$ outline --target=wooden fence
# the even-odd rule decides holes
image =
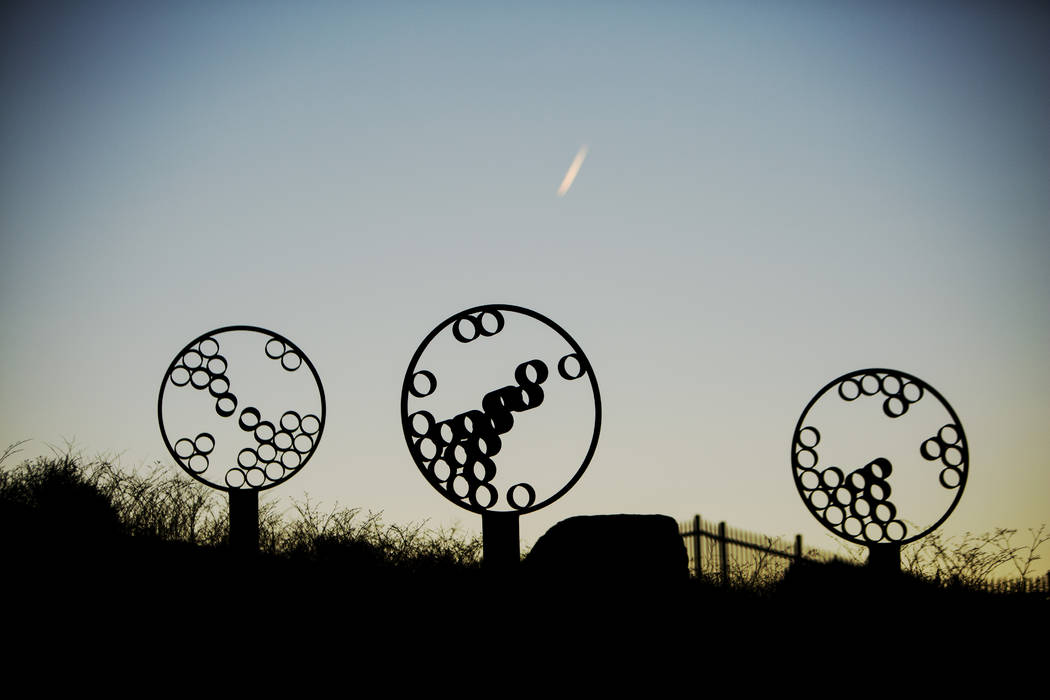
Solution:
[[[833,554],[815,549],[804,550],[801,534],[796,534],[792,540],[786,542],[781,539],[730,527],[725,522],[711,523],[696,515],[692,520],[679,524],[679,533],[686,541],[691,575],[698,577],[715,578],[724,583],[758,584],[780,576],[791,562],[803,559],[814,561],[825,561],[835,558]]]
[[[816,548],[804,549],[801,535],[796,534],[791,541],[729,527],[725,522],[711,523],[696,515],[692,520],[679,523],[679,532],[685,541],[692,576],[708,578],[725,584],[746,585],[760,585],[778,579],[792,562],[802,560],[823,562],[842,557]],[[1017,593],[1050,596],[1050,570],[1046,575],[1027,579],[1003,579],[986,581],[975,587],[993,593]]]
[[[1044,596],[1050,596],[1050,570],[1044,577],[1025,579],[1009,579],[991,580],[982,583],[977,587],[981,590],[998,594],[1040,594]]]

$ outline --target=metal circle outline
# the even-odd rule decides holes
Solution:
[[[939,527],[953,512],[961,499],[969,473],[969,446],[961,421],[950,403],[931,385],[919,378],[906,372],[887,368],[872,368],[848,372],[827,383],[808,402],[796,423],[791,442],[792,475],[798,492],[807,508],[818,521],[835,535],[856,544],[866,546],[877,544],[864,539],[862,530],[860,537],[854,537],[829,525],[807,498],[813,490],[804,488],[799,469],[795,467],[796,453],[800,431],[805,427],[805,422],[811,408],[828,392],[839,387],[849,379],[860,385],[867,375],[892,374],[901,380],[901,396],[906,385],[913,383],[919,387],[921,393],[914,403],[925,397],[928,391],[945,408],[951,419],[951,423],[958,431],[958,445],[965,446],[963,463],[957,468],[961,473],[961,482],[951,489],[956,490],[955,498],[942,515],[931,525],[916,534],[895,541],[887,535],[885,540],[902,546],[921,538]],[[866,396],[873,396],[879,392],[867,394],[862,390],[856,398],[846,398],[840,390],[835,392],[843,401],[850,403]],[[923,452],[922,456],[929,460],[938,458],[928,457]],[[885,533],[890,523],[884,525]]]
[[[212,488],[226,492],[246,490],[263,491],[283,483],[296,473],[300,472],[309,460],[315,454],[324,430],[326,415],[326,399],[322,382],[316,368],[306,354],[294,343],[279,333],[258,326],[244,325],[232,325],[218,328],[198,336],[184,346],[175,356],[163,376],[157,402],[158,423],[163,441],[170,454],[175,458],[177,464],[196,480]],[[163,423],[163,402],[165,390],[171,374],[181,363],[181,358],[197,344],[207,339],[225,332],[253,332],[268,336],[264,349],[274,340],[284,343],[285,348],[296,351],[313,376],[318,392],[320,403],[319,425],[314,442],[314,452],[281,480],[263,484],[257,487],[251,486],[231,487],[224,478],[224,485],[207,480],[184,466],[174,451]]]
[[[416,367],[424,352],[437,335],[453,324],[465,318],[473,318],[473,314],[482,314],[496,312],[510,312],[527,316],[545,325],[566,341],[578,358],[582,358],[591,385],[595,412],[591,441],[579,468],[562,488],[547,499],[524,508],[503,511],[474,507],[466,497],[460,499],[453,491],[435,487],[446,499],[467,510],[481,514],[489,512],[524,514],[536,511],[558,500],[576,484],[588,467],[595,453],[600,433],[602,412],[600,393],[593,367],[580,345],[560,325],[543,315],[528,308],[505,304],[487,304],[458,312],[436,326],[421,342],[410,360],[402,386],[400,407],[403,433],[410,452],[417,467],[426,480],[434,486],[433,479],[428,473],[426,464],[417,460],[412,449],[414,432],[411,425],[411,415],[408,410],[409,395],[420,397],[413,390],[412,380],[417,371]]]

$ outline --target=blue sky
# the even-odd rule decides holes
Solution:
[[[589,354],[601,387],[606,420],[589,473],[557,504],[522,519],[522,540],[532,541],[552,523],[575,513],[660,512],[682,519],[694,514],[775,535],[801,532],[812,545],[835,547],[802,505],[789,473],[790,434],[807,400],[829,380],[853,369],[890,366],[922,377],[947,397],[963,420],[972,450],[971,479],[946,532],[1035,527],[1047,521],[1050,315],[1050,183],[1048,13],[1021,6],[975,5],[953,10],[936,3],[533,3],[511,10],[474,3],[227,3],[24,7],[5,10],[0,127],[0,388],[0,443],[32,438],[27,453],[73,437],[85,453],[118,452],[128,467],[168,459],[156,426],[156,386],[175,353],[195,335],[229,323],[267,326],[295,340],[317,365],[330,401],[327,433],[308,468],[271,494],[383,510],[388,518],[480,529],[479,519],[436,495],[413,467],[399,429],[400,382],[417,343],[455,311],[489,302],[531,307],[563,325]],[[554,192],[579,147],[590,150],[572,190],[560,199]]]

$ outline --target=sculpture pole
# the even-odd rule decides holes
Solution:
[[[868,557],[867,566],[874,572],[881,575],[893,575],[901,572],[901,547],[899,543],[891,542],[889,543],[874,543],[868,545]]]
[[[507,569],[519,563],[520,559],[519,517],[517,513],[485,512],[482,516],[483,544],[483,559],[485,566],[494,569]]]
[[[259,497],[257,489],[229,491],[229,545],[231,550],[239,554],[250,554],[258,551],[259,537]]]

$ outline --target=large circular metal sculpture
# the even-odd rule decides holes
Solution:
[[[178,464],[195,480],[228,492],[269,489],[298,474],[315,453],[325,426],[325,395],[317,371],[305,354],[290,340],[272,331],[252,326],[231,326],[213,330],[194,339],[179,351],[164,374],[158,398],[158,421],[166,447]]]
[[[428,482],[449,500],[468,510],[483,514],[522,514],[535,511],[559,499],[580,479],[594,455],[601,424],[600,394],[591,364],[579,344],[555,322],[529,309],[507,305],[478,306],[451,316],[427,335],[414,354],[405,375],[401,395],[401,415],[404,435],[414,462]],[[505,447],[511,443],[526,451],[513,465]],[[562,482],[535,482],[552,469],[561,473]],[[565,447],[564,454],[556,454],[556,450],[528,451],[542,444],[544,448]],[[579,431],[580,420],[587,423],[584,434]]]
[[[931,386],[910,374],[890,369],[868,369],[845,374],[826,385],[807,405],[794,430],[791,453],[794,481],[804,503],[821,524],[843,539],[865,546],[902,545],[923,537],[943,523],[959,502],[967,480],[969,453],[963,426],[951,405]]]

